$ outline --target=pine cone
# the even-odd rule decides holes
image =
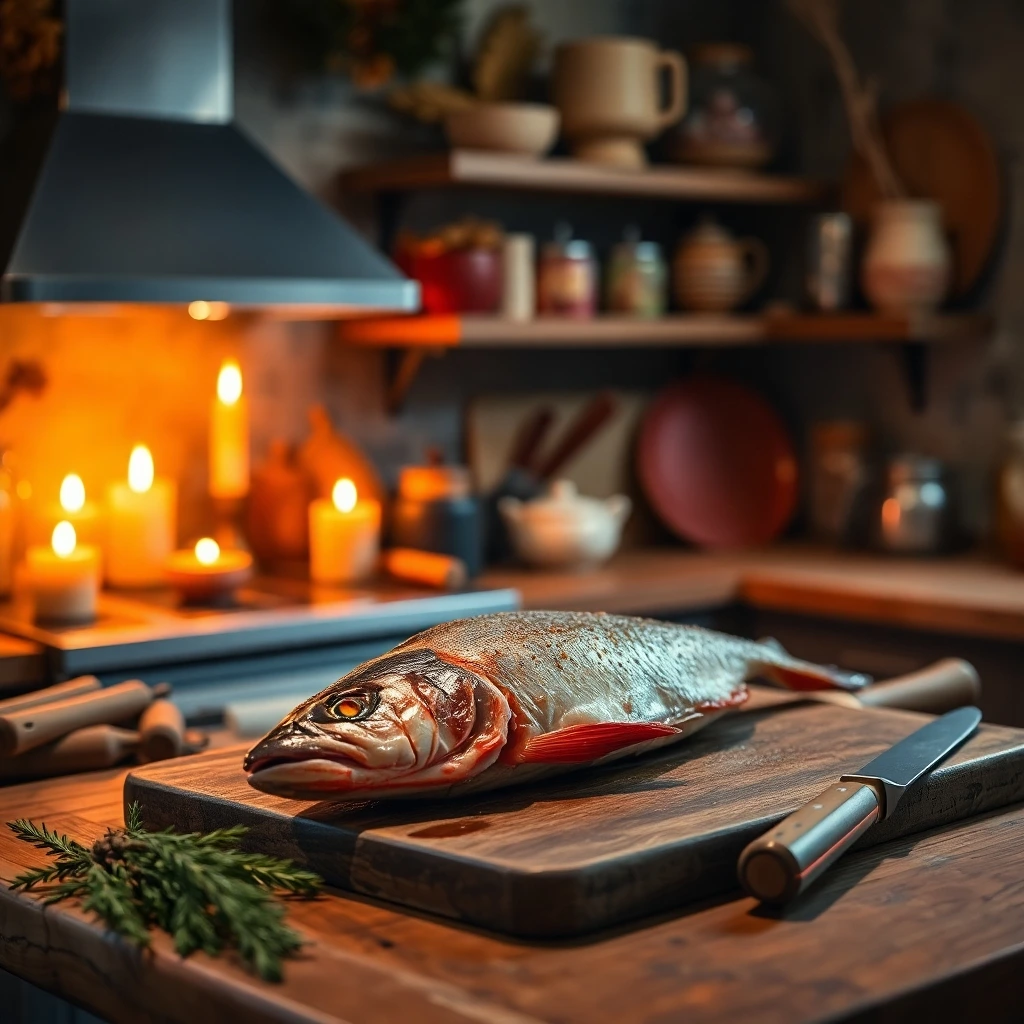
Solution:
[[[95,861],[109,870],[118,862],[124,861],[126,853],[132,850],[141,848],[142,844],[130,838],[124,830],[113,830],[95,842],[92,848],[92,856]]]

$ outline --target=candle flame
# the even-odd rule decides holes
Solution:
[[[154,478],[154,465],[151,453],[145,445],[138,445],[133,448],[130,456],[128,470],[128,481],[130,489],[134,492],[140,494],[148,492],[152,486]]]
[[[86,496],[84,484],[80,476],[76,474],[69,474],[63,479],[60,489],[60,503],[63,509],[69,513],[79,512],[84,507]]]
[[[226,405],[235,405],[241,397],[243,387],[241,371],[237,362],[230,360],[224,363],[220,370],[217,383],[217,394],[219,401]]]
[[[225,319],[229,315],[230,308],[229,303],[218,301],[195,300],[188,304],[188,313],[194,320],[201,321],[207,320],[216,321]]]
[[[51,542],[52,548],[56,555],[62,558],[70,556],[76,548],[77,538],[74,526],[69,522],[64,520],[57,523],[52,533]]]
[[[353,481],[348,478],[340,478],[334,485],[332,493],[332,499],[337,511],[344,513],[352,512],[357,502],[357,490]]]
[[[208,566],[213,564],[219,559],[220,553],[220,548],[217,542],[213,538],[205,537],[198,540],[195,546],[195,556],[200,564]]]

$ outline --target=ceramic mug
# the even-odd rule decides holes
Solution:
[[[575,156],[580,159],[626,167],[641,167],[647,162],[642,144],[682,117],[686,104],[685,61],[678,52],[660,50],[648,40],[623,37],[598,37],[560,45],[555,54],[552,85],[553,99],[560,112],[564,134],[571,144]],[[668,94],[666,103],[660,102],[662,72],[668,75]]]

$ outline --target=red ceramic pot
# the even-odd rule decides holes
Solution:
[[[495,313],[500,306],[502,295],[502,257],[499,249],[474,248],[443,251],[436,254],[412,254],[401,261],[404,269],[421,284],[423,311],[430,313]]]

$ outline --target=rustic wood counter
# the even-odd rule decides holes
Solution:
[[[0,966],[115,1022],[247,1022],[382,1024],[409,1020],[430,1024],[614,1024],[719,1021],[1020,1020],[1024,1014],[1024,886],[1024,806],[849,856],[798,907],[783,915],[759,911],[751,899],[733,898],[580,944],[518,944],[337,894],[292,907],[291,919],[311,940],[301,958],[288,964],[283,985],[258,983],[229,959],[176,958],[164,936],[157,936],[152,953],[140,955],[106,934],[79,911],[62,905],[43,909],[36,898],[0,890]],[[28,815],[86,842],[121,819],[122,772],[112,772],[10,788],[0,791],[0,821]],[[0,840],[0,875],[6,879],[43,856],[5,833]]]
[[[718,608],[738,601],[758,608],[1005,639],[1024,639],[1024,573],[976,556],[931,560],[896,558],[793,547],[734,553],[704,553],[669,547],[624,553],[597,571],[575,573],[498,570],[485,574],[482,585],[518,588],[526,607],[598,610],[643,613],[684,612]]]

